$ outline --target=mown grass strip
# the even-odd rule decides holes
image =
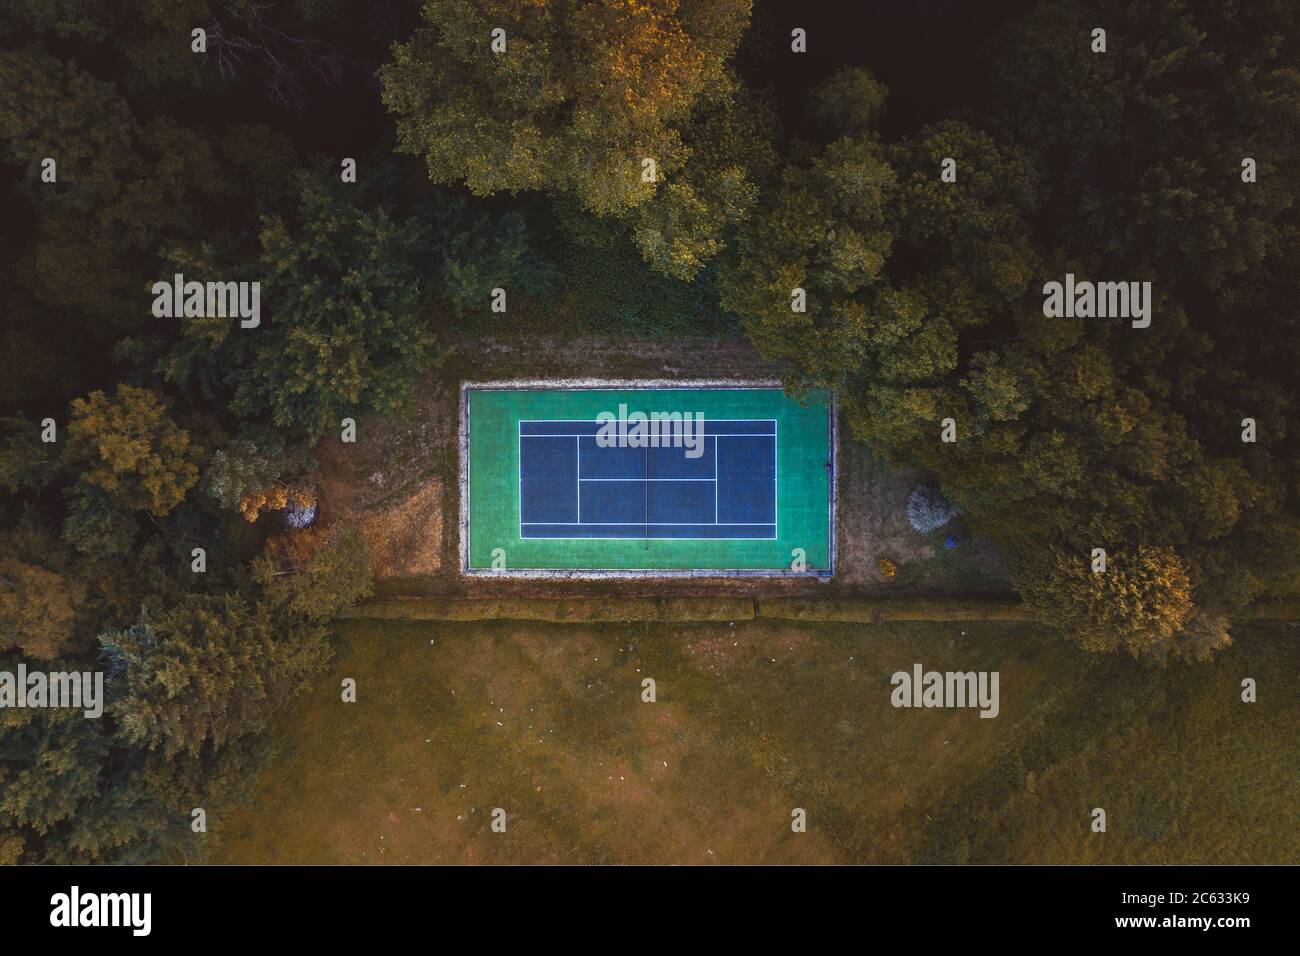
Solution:
[[[865,623],[885,621],[1022,621],[1030,618],[1015,598],[944,598],[924,597],[815,599],[791,597],[779,597],[759,601],[758,617],[771,619],[824,622]]]
[[[612,600],[605,598],[582,598],[558,600],[519,598],[494,599],[434,598],[382,600],[357,606],[343,616],[350,618],[455,621],[511,620],[580,623],[618,622],[697,622],[750,620],[756,617],[754,603],[750,598],[709,597],[705,598],[680,597],[676,598],[635,598]]]

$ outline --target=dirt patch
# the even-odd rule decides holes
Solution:
[[[444,531],[448,526],[448,495],[445,458],[450,455],[454,468],[456,433],[455,417],[444,410],[456,401],[443,382],[432,378],[421,385],[413,412],[403,417],[369,417],[358,422],[355,443],[344,443],[334,436],[324,439],[314,452],[320,466],[316,479],[322,524],[345,524],[359,529],[369,543],[373,572],[377,579],[436,576],[443,569]]]
[[[441,564],[440,546],[443,529],[442,500],[442,481],[435,479],[393,505],[362,516],[357,523],[358,528],[370,544],[372,572],[378,579],[402,575],[431,575],[437,573]]]
[[[839,475],[838,554],[840,584],[847,588],[875,591],[885,591],[892,582],[877,566],[882,558],[900,566],[933,558],[935,551],[929,540],[911,527],[906,518],[906,500],[921,479],[916,471],[892,471],[872,455],[865,445],[842,433],[838,459]]]

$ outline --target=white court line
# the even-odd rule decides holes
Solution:
[[[586,481],[593,482],[597,481],[602,482],[630,481],[645,482],[657,481],[661,482],[668,481],[716,482],[716,477],[714,478],[581,478],[580,481]]]
[[[518,419],[520,423],[556,422],[594,424],[600,425],[604,423],[595,418],[563,419],[548,418],[546,419]],[[706,417],[703,421],[722,422],[758,422],[775,423],[777,419],[752,418],[732,419],[713,417]],[[651,420],[647,419],[647,424]]]
[[[707,432],[699,436],[704,438],[713,437],[737,437],[774,438],[776,433],[768,432],[739,432],[735,433],[715,432]],[[526,438],[596,438],[595,434],[591,435],[567,433],[530,433],[521,437]],[[633,450],[647,448],[664,449],[683,448],[685,445],[661,444],[652,444],[648,442],[644,445],[622,445],[608,446],[625,450],[629,449]]]
[[[763,542],[779,540],[774,535],[736,537],[726,536],[704,536],[706,537],[656,535],[648,537],[626,536],[599,536],[589,535],[573,537],[543,535],[522,537],[521,540],[530,541],[679,541],[706,542]],[[642,526],[638,521],[637,526]]]
[[[704,527],[715,526],[761,527],[772,526],[774,522],[727,522],[719,524],[706,521],[678,522],[648,522],[642,521],[628,522],[606,521],[568,522],[546,521],[537,521],[533,522],[525,522],[524,526],[639,526],[648,524],[652,526],[697,526]]]

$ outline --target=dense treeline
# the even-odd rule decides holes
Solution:
[[[329,661],[328,620],[370,589],[364,539],[346,528],[291,530],[282,511],[311,507],[311,442],[342,405],[353,415],[397,408],[418,369],[434,360],[433,335],[421,313],[422,284],[411,273],[422,235],[419,221],[398,220],[374,192],[329,194],[322,176],[291,138],[268,123],[203,123],[212,105],[249,90],[274,99],[303,93],[302,77],[266,75],[263,69],[297,51],[306,57],[292,69],[320,66],[324,48],[305,39],[328,10],[309,4],[267,11],[251,4],[52,3],[18,0],[0,5],[0,157],[14,194],[5,198],[6,242],[0,264],[6,290],[0,423],[0,671],[103,672],[104,716],[88,720],[78,711],[7,707],[0,712],[0,862],[199,859],[191,813],[234,797],[254,774],[270,719]],[[261,280],[278,301],[258,340],[200,319],[156,319],[150,288],[178,270],[206,279]],[[205,25],[215,42],[204,59],[189,50],[194,25]],[[54,183],[40,177],[45,158],[55,159]]]
[[[812,108],[827,118],[828,142],[803,148],[771,183],[724,260],[723,295],[765,354],[786,363],[792,385],[834,385],[854,432],[896,461],[930,468],[973,523],[1004,542],[1021,595],[1084,647],[1125,650],[1147,659],[1202,658],[1227,642],[1230,613],[1261,596],[1295,593],[1300,569],[1295,370],[1300,356],[1296,303],[1300,285],[1300,192],[1287,167],[1300,145],[1300,9],[1289,3],[1044,4],[996,38],[992,98],[900,142],[885,142],[873,131],[887,93],[863,71],[847,70],[812,93]],[[1044,318],[1042,286],[1069,273],[1091,281],[1152,281],[1155,316],[1148,329],[1121,320]],[[808,312],[791,312],[790,289],[807,288]],[[1108,53],[1092,52],[1092,29],[1108,27]],[[951,417],[959,440],[942,444],[939,423]],[[956,160],[956,183],[939,181],[944,158]],[[1243,181],[1245,157],[1257,163],[1259,182]],[[1107,573],[1092,571],[1096,548],[1107,551]],[[1257,441],[1242,441],[1250,418]]]
[[[1285,167],[1300,150],[1300,11],[1290,2],[1044,3],[1000,32],[987,51],[992,88],[943,121],[898,138],[881,135],[890,91],[866,70],[847,66],[809,93],[798,123],[779,113],[768,82],[788,48],[787,26],[752,22],[749,0],[351,2],[0,0],[0,205],[6,224],[0,272],[7,293],[0,356],[0,666],[106,671],[110,706],[100,721],[48,710],[0,710],[0,861],[125,860],[191,855],[190,809],[235,792],[255,766],[269,719],[328,658],[327,620],[370,589],[364,542],[345,528],[289,528],[312,509],[313,447],[348,417],[401,413],[449,343],[492,329],[491,289],[507,289],[511,330],[677,337],[743,330],[795,388],[835,387],[853,434],[893,461],[927,468],[972,524],[1006,546],[1024,597],[1084,646],[1156,659],[1205,657],[1226,642],[1235,609],[1300,587],[1300,478],[1293,435],[1300,241],[1296,178]],[[1041,287],[1069,272],[1095,280],[1154,282],[1153,323],[1043,318]],[[233,319],[154,315],[150,287],[179,273],[194,280],[262,282],[260,327],[245,331]],[[345,182],[319,131],[334,99],[348,95],[381,122],[356,137],[357,182]],[[1108,52],[1090,50],[1096,25],[1108,28]],[[1242,182],[1242,157],[1258,162],[1258,183]],[[1107,574],[1089,568],[1096,547],[1108,551]],[[957,442],[939,441],[944,418],[956,422]],[[1257,442],[1240,441],[1244,418],[1257,422]],[[193,28],[206,30],[206,52],[191,51]],[[45,159],[56,159],[57,181],[42,181]]]

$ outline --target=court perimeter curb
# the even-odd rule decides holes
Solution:
[[[466,380],[460,381],[458,401],[458,506],[457,537],[458,574],[465,578],[507,578],[541,580],[663,580],[697,578],[804,578],[830,581],[836,573],[838,526],[838,403],[832,392],[827,409],[832,473],[828,486],[828,559],[826,568],[807,571],[768,569],[563,569],[471,568],[470,563],[470,433],[469,394],[474,391],[523,389],[570,390],[574,391],[604,389],[737,389],[785,389],[779,379],[766,378],[744,379],[708,378],[628,378],[575,377],[571,378],[537,378]]]

